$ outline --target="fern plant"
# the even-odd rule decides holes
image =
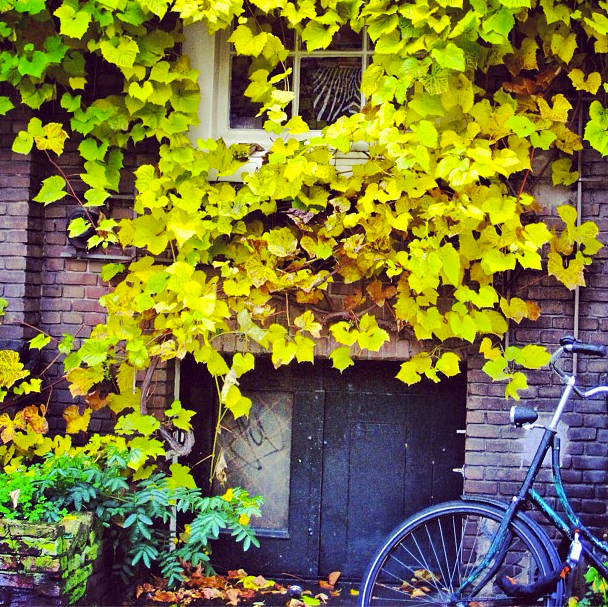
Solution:
[[[42,461],[0,471],[0,516],[34,521],[55,522],[71,512],[92,511],[106,528],[115,553],[114,572],[128,582],[139,566],[151,569],[158,566],[171,587],[181,583],[182,563],[201,564],[211,573],[210,543],[226,530],[247,549],[259,543],[249,523],[251,517],[260,515],[261,497],[251,497],[242,488],[231,488],[221,497],[205,497],[199,488],[179,486],[166,472],[159,471],[147,478],[129,481],[129,452],[110,445],[100,454],[93,455],[83,450],[71,450],[58,454],[48,454]],[[169,530],[169,520],[178,514],[192,521],[175,535]]]

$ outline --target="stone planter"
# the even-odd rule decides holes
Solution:
[[[0,519],[0,605],[21,606],[49,606],[79,604],[108,604],[115,596],[110,568],[102,548],[102,528],[96,523],[91,513],[79,513],[67,517],[57,524],[27,522],[4,519]]]

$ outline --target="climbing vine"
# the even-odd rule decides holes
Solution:
[[[6,114],[18,103],[32,109],[32,118],[15,139],[13,151],[45,153],[53,169],[34,199],[44,205],[71,198],[89,212],[70,224],[72,236],[94,229],[89,245],[135,247],[139,257],[129,264],[110,263],[101,271],[109,292],[101,299],[109,318],[67,355],[64,363],[73,396],[88,396],[110,376],[114,389],[94,403],[123,415],[118,427],[142,432],[146,394],[134,386],[136,374],[161,362],[192,355],[217,379],[221,405],[236,416],[247,414],[251,402],[239,391],[239,377],[254,367],[254,356],[242,352],[229,359],[217,348],[218,336],[234,332],[268,350],[276,367],[295,361],[313,362],[318,340],[331,338],[333,367],[344,371],[363,350],[377,351],[400,331],[420,342],[420,352],[402,364],[398,377],[408,383],[458,374],[462,345],[477,344],[487,360],[484,370],[495,379],[506,379],[506,394],[517,398],[527,379],[516,367],[538,368],[548,360],[543,347],[501,348],[509,323],[539,317],[539,306],[511,292],[507,275],[517,269],[548,274],[570,289],[585,285],[584,270],[600,247],[594,223],[580,222],[573,207],[560,206],[557,218],[545,219],[531,191],[539,176],[550,170],[554,185],[571,186],[578,178],[571,158],[584,144],[573,125],[588,106],[584,138],[602,154],[608,150],[608,112],[603,103],[608,45],[608,3],[585,0],[221,0],[0,0],[0,78],[7,86],[0,108]],[[198,120],[200,96],[197,75],[179,49],[190,24],[201,21],[210,34],[228,29],[237,55],[250,58],[249,83],[244,94],[257,106],[273,141],[258,169],[243,173],[240,188],[225,179],[246,165],[254,148],[213,139],[190,142],[187,129]],[[362,75],[363,109],[313,133],[300,116],[289,117],[286,109],[293,100],[287,43],[271,25],[279,21],[311,51],[327,48],[341,30],[365,31],[374,46],[373,60]],[[121,187],[124,153],[148,140],[158,142],[158,161],[135,169],[135,217],[119,221],[89,213]],[[61,158],[67,141],[77,145],[83,164],[78,180],[63,173]],[[349,294],[337,308],[327,294],[335,281],[351,285]],[[345,172],[335,160],[355,149],[364,157]],[[103,70],[112,72],[119,87],[110,94],[95,78]],[[91,412],[73,413],[72,421],[84,428]],[[173,415],[187,429],[190,422],[177,404]],[[50,122],[44,109],[52,102],[59,109]]]

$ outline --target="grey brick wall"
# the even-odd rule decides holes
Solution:
[[[16,133],[27,124],[29,117],[25,112],[15,113],[11,121],[0,121],[0,296],[8,300],[9,306],[6,325],[0,334],[0,344],[13,347],[19,347],[24,337],[30,337],[34,334],[24,323],[35,325],[39,324],[40,276],[40,269],[42,261],[42,214],[39,204],[31,202],[33,177],[36,173],[37,167],[32,158],[16,154],[11,151],[12,142]]]
[[[525,473],[540,437],[540,431],[517,429],[509,424],[509,409],[514,402],[503,399],[503,384],[490,384],[481,369],[483,362],[477,355],[469,359],[465,490],[470,493],[498,494],[508,498],[516,490]],[[562,446],[563,478],[573,505],[588,525],[601,528],[608,526],[607,476],[608,464],[608,418],[605,398],[591,401],[572,400],[562,419],[559,430]],[[575,293],[567,291],[550,278],[540,278],[531,273],[517,280],[518,296],[535,300],[541,306],[542,316],[535,322],[525,321],[511,326],[509,337],[513,345],[540,343],[554,351],[563,335],[575,333]],[[587,287],[581,290],[578,306],[579,339],[608,345],[608,248],[602,248],[586,275]],[[608,165],[593,151],[584,151],[580,189],[582,208],[582,221],[592,219],[600,228],[599,240],[608,245],[608,202],[605,197],[608,186]],[[558,379],[544,369],[528,373],[529,390],[522,399],[523,403],[538,409],[541,421],[549,421],[563,387]],[[608,379],[608,363],[604,360],[579,357],[577,367],[580,385],[593,386]],[[576,206],[577,188],[555,188],[545,181],[536,189],[539,199],[550,206],[566,203]],[[539,493],[554,498],[548,461],[539,476]]]

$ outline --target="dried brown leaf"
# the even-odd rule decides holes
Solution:
[[[330,573],[328,577],[329,584],[333,585],[334,587],[341,575],[341,571],[335,571],[331,573]]]
[[[176,593],[171,591],[165,590],[157,590],[151,597],[153,601],[158,602],[177,602],[178,598]]]

